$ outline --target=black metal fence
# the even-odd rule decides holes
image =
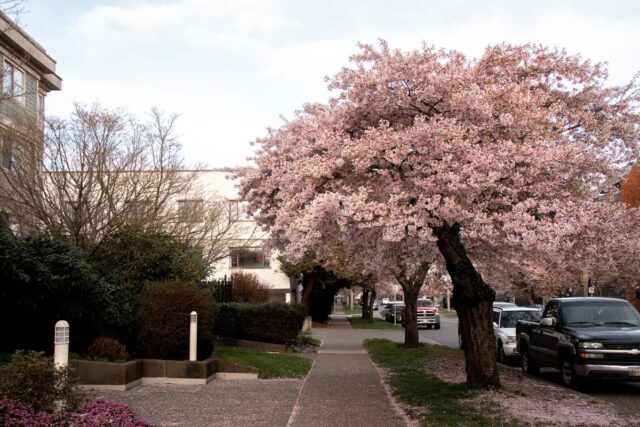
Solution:
[[[233,293],[232,284],[225,274],[223,278],[207,281],[202,283],[201,286],[206,289],[210,290],[215,301],[219,303],[233,302]]]

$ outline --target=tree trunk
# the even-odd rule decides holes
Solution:
[[[310,312],[310,298],[315,282],[315,273],[304,273],[303,295],[302,302],[306,309],[307,314],[311,313]]]
[[[403,289],[405,307],[402,315],[405,331],[405,336],[404,347],[417,347],[419,344],[419,338],[417,320],[417,301],[421,287],[431,266],[431,262],[423,262],[410,277],[406,277],[405,271],[401,271],[400,275],[396,276],[396,279]]]
[[[495,340],[492,323],[492,303],[495,299],[495,293],[491,287],[485,283],[471,262],[461,241],[459,225],[450,226],[446,223],[436,231],[437,245],[445,261],[447,270],[451,278],[453,286],[453,305],[457,312],[459,321],[459,329],[462,339],[466,362],[467,383],[468,387],[499,387],[500,383],[495,354]]]
[[[422,281],[417,287],[414,283],[407,286],[403,286],[405,305],[402,316],[405,330],[405,337],[404,346],[409,347],[417,347],[419,343],[419,337],[417,321],[417,302]]]
[[[376,296],[376,292],[373,288],[369,293],[368,302],[367,300],[368,310],[368,316],[367,318],[369,322],[373,323],[373,307],[375,300]]]
[[[368,319],[369,317],[369,306],[368,302],[369,298],[369,290],[367,289],[363,289],[361,298],[360,302],[361,302],[362,315],[362,319]]]

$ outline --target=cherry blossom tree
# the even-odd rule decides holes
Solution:
[[[246,171],[241,188],[259,222],[271,231],[276,245],[292,256],[310,247],[330,258],[335,253],[347,254],[350,261],[376,272],[377,277],[393,276],[403,287],[406,296],[419,289],[433,263],[442,257],[453,286],[453,304],[458,314],[466,359],[467,385],[472,386],[499,386],[490,309],[496,293],[485,277],[498,286],[512,286],[517,273],[530,275],[538,264],[563,272],[572,261],[582,257],[585,269],[592,269],[600,239],[592,242],[589,249],[568,245],[598,223],[598,231],[615,229],[614,221],[633,223],[638,211],[614,209],[618,213],[604,225],[601,216],[593,214],[597,192],[619,181],[625,164],[637,157],[640,136],[639,93],[636,79],[624,87],[605,87],[607,73],[603,66],[564,52],[535,45],[489,47],[480,59],[470,60],[459,52],[439,50],[427,45],[411,52],[391,51],[383,40],[379,48],[361,44],[359,53],[351,57],[353,64],[329,80],[329,88],[338,94],[325,105],[308,105],[291,120],[258,141],[257,168]],[[610,240],[611,254],[627,252],[626,242]],[[540,273],[534,284],[549,283],[548,277]]]

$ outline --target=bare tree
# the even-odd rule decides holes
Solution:
[[[11,19],[16,26],[20,24],[22,16],[27,13],[26,6],[26,0],[0,0],[0,12],[7,16],[10,20]]]
[[[77,244],[98,244],[104,237],[129,227],[166,232],[202,249],[206,258],[212,262],[228,255],[228,239],[251,238],[252,234],[237,228],[229,219],[226,201],[196,185],[199,168],[186,169],[175,134],[177,115],[166,115],[153,108],[147,121],[141,121],[122,111],[111,111],[96,105],[88,107],[77,104],[69,119],[55,118],[47,119],[43,132],[36,123],[29,122],[3,130],[3,137],[14,141],[13,163],[7,168],[0,168],[0,176],[8,184],[0,186],[1,209],[6,211],[22,231],[45,230],[55,235],[62,236]],[[181,201],[199,202],[189,206],[196,216],[188,216],[189,211]]]

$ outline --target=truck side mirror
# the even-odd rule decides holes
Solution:
[[[493,326],[494,328],[498,328],[498,324],[495,322],[493,322]]]
[[[556,318],[552,317],[546,317],[541,319],[540,324],[542,326],[555,326],[556,324]]]

